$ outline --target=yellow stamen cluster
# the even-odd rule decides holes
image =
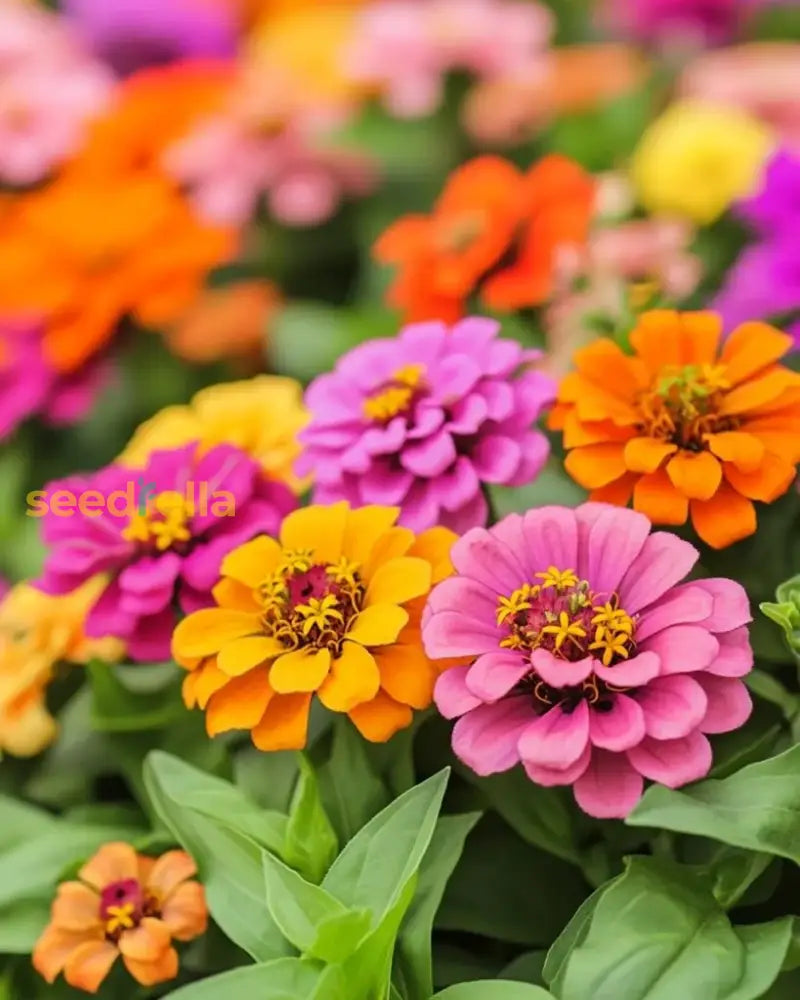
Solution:
[[[576,586],[579,581],[577,575],[573,569],[562,571],[554,566],[550,566],[545,572],[538,572],[534,575],[542,581],[542,587],[553,587],[560,590]]]
[[[702,364],[668,368],[664,371],[653,388],[641,396],[638,403],[642,416],[641,430],[648,435],[671,441],[684,448],[703,449],[708,434],[734,429],[739,425],[736,417],[719,415],[723,392],[731,388],[725,365]]]
[[[145,513],[135,512],[121,535],[127,540],[154,546],[160,552],[165,551],[177,543],[187,542],[192,538],[188,523],[194,513],[193,505],[182,495],[176,491],[165,491],[158,495],[153,504]]]
[[[393,374],[385,387],[365,400],[363,404],[363,412],[369,419],[381,422],[386,422],[409,408],[416,392],[422,383],[425,370],[423,364],[410,364],[399,369]]]
[[[108,915],[106,922],[105,930],[108,935],[113,935],[122,930],[133,928],[136,924],[133,914],[135,910],[134,904],[130,903],[126,903],[120,906],[108,906],[106,911]]]

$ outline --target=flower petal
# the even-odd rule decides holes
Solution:
[[[529,697],[512,697],[490,705],[483,705],[467,713],[459,719],[453,730],[452,743],[455,754],[477,774],[483,776],[508,770],[520,761],[518,741],[522,733],[531,723],[533,713]]]
[[[595,749],[592,754],[591,762],[581,777],[575,782],[574,791],[576,802],[585,813],[599,819],[624,819],[633,809],[641,797],[644,783],[641,774],[634,769],[624,755]]]
[[[655,524],[680,525],[686,522],[689,506],[687,496],[675,487],[664,469],[660,469],[651,474],[642,476],[634,486],[633,501],[634,509],[644,514]]]
[[[394,642],[409,619],[409,614],[404,608],[390,604],[374,604],[360,611],[344,637],[365,646],[377,646],[386,645]]]
[[[213,694],[208,701],[206,711],[206,728],[210,737],[232,730],[248,730],[253,728],[261,719],[274,693],[269,681],[269,672],[267,668],[256,668],[240,677],[230,680],[225,687]]]
[[[733,384],[740,383],[775,362],[792,348],[792,337],[765,323],[753,321],[741,324],[726,338],[720,357],[720,362],[726,366],[726,378]]]
[[[378,743],[386,742],[397,732],[408,727],[413,719],[413,712],[409,706],[400,703],[381,689],[374,699],[357,706],[349,712],[349,717],[363,737],[371,742]]]
[[[708,500],[715,494],[722,480],[722,467],[718,459],[708,451],[695,452],[680,450],[667,464],[666,471],[673,485],[685,496],[691,499]]]
[[[184,882],[198,874],[195,862],[187,852],[180,850],[173,850],[165,853],[156,859],[147,877],[146,888],[154,893],[159,901],[164,902]]]
[[[739,679],[716,676],[706,673],[698,676],[697,681],[704,690],[707,697],[707,710],[698,727],[704,733],[724,733],[737,729],[745,723],[752,712],[753,706],[752,699],[746,686]]]
[[[623,693],[615,693],[610,697],[608,707],[605,711],[596,706],[591,707],[589,715],[589,735],[591,743],[595,746],[612,751],[626,750],[639,743],[645,734],[645,725],[643,713],[637,701]]]
[[[706,669],[713,662],[719,651],[719,643],[716,637],[704,628],[696,625],[676,625],[668,628],[647,639],[642,645],[642,650],[655,653],[660,658],[662,675],[689,673]]]
[[[417,709],[427,708],[431,703],[437,674],[437,670],[425,654],[418,639],[418,642],[398,643],[376,649],[374,655],[379,670],[381,687],[395,700]]]
[[[100,891],[111,883],[138,878],[138,861],[136,851],[129,844],[122,842],[112,842],[103,845],[91,859],[79,870],[78,875],[80,879]]]
[[[740,471],[744,473],[755,471],[761,464],[764,458],[765,448],[763,442],[755,435],[740,431],[727,431],[708,435],[705,439],[712,453],[724,462],[731,463]]]
[[[557,688],[577,686],[591,674],[595,661],[591,655],[577,661],[570,661],[556,657],[549,651],[541,648],[533,651],[531,655],[531,664],[540,678],[550,685]]]
[[[620,584],[619,592],[621,606],[631,615],[656,602],[667,590],[685,577],[694,566],[698,558],[698,551],[688,543],[667,532],[655,532],[648,537],[639,554],[632,563]]]
[[[119,954],[117,947],[105,940],[92,940],[78,946],[69,956],[64,966],[64,978],[69,985],[89,993],[95,993],[110,971]]]
[[[245,636],[257,635],[261,631],[258,614],[219,608],[207,608],[190,614],[177,625],[172,638],[172,648],[175,655],[184,658],[197,658],[215,654],[227,643]]]
[[[467,686],[466,681],[467,674],[470,668],[466,666],[457,666],[446,670],[437,678],[434,690],[434,700],[441,715],[448,720],[463,715],[482,704],[482,700],[473,695]]]
[[[102,926],[100,918],[100,900],[97,893],[81,882],[72,881],[60,884],[51,910],[53,923],[56,927],[69,931],[90,931]]]
[[[595,674],[607,683],[615,687],[632,688],[640,687],[647,683],[659,674],[661,667],[659,656],[652,652],[641,652],[627,661],[621,661],[609,667],[605,667],[599,662],[595,660],[594,669]]]
[[[174,979],[178,975],[179,961],[176,950],[172,946],[160,955],[158,959],[152,962],[143,962],[128,956],[123,957],[124,964],[131,975],[143,986],[151,986]]]
[[[307,738],[308,720],[311,694],[297,694],[277,695],[271,699],[259,724],[252,729],[251,736],[254,744],[258,749],[266,751],[279,750],[299,750],[305,747]]]
[[[318,691],[319,700],[331,711],[347,713],[357,705],[370,700],[377,694],[380,686],[380,676],[377,664],[372,654],[360,644],[350,641],[344,641],[340,655],[333,658],[331,669]]]
[[[432,573],[430,564],[423,559],[408,556],[393,559],[379,567],[369,582],[365,597],[366,606],[385,604],[399,605],[427,593],[431,587]]]
[[[683,674],[656,678],[637,693],[636,698],[643,712],[647,735],[659,740],[666,740],[684,737],[697,728],[706,713],[708,704],[700,678],[696,679]]]
[[[706,776],[711,767],[712,759],[711,747],[706,737],[698,730],[682,738],[669,740],[659,740],[647,738],[640,744],[626,752],[630,763],[644,776],[673,789]]]
[[[523,677],[530,672],[531,666],[526,657],[518,652],[502,650],[480,656],[470,668],[466,676],[466,684],[469,691],[482,701],[493,702],[508,694]]]
[[[756,529],[756,513],[752,502],[724,483],[713,498],[707,501],[694,500],[691,504],[691,515],[692,523],[700,538],[713,548],[722,549],[754,533]]]
[[[637,437],[628,441],[625,446],[624,455],[625,466],[634,473],[651,474],[657,470],[665,459],[677,451],[677,445],[661,439],[649,437]]]
[[[286,652],[286,648],[276,639],[266,636],[248,636],[230,641],[222,647],[217,657],[217,667],[229,677],[234,678],[246,673],[268,660],[277,657]]]
[[[560,705],[552,708],[526,727],[518,741],[519,756],[523,761],[558,770],[564,769],[575,763],[583,753],[589,740],[589,710],[586,702],[582,699],[572,711],[565,711]]]
[[[740,677],[745,675],[753,668],[754,656],[747,627],[744,626],[716,636],[719,644],[719,652],[707,669],[708,673],[725,677]]]
[[[555,787],[573,784],[585,771],[589,764],[593,750],[589,742],[578,760],[566,768],[560,769],[545,767],[530,761],[523,761],[523,767],[530,780],[543,787]]]
[[[252,589],[256,588],[273,572],[281,557],[281,546],[273,537],[262,534],[228,553],[221,562],[220,575],[234,579]]]
[[[331,663],[331,653],[326,649],[301,648],[284,654],[275,660],[269,670],[269,683],[275,693],[282,694],[291,694],[313,692],[317,690],[328,675]]]
[[[171,894],[161,908],[161,918],[172,936],[179,941],[188,941],[204,933],[208,923],[208,913],[203,886],[194,880],[182,884]]]
[[[313,505],[293,511],[284,518],[280,531],[280,538],[283,548],[287,550],[312,549],[315,561],[321,563],[332,563],[337,561],[342,554],[345,530],[350,508],[346,502],[340,502],[328,506],[320,505]]]
[[[152,962],[157,960],[170,945],[171,937],[169,930],[161,920],[151,917],[144,917],[137,927],[126,930],[121,934],[118,945],[120,952],[124,955],[142,962]]]

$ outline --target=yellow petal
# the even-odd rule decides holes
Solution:
[[[270,684],[275,692],[282,694],[304,693],[316,691],[325,679],[330,668],[331,654],[327,649],[318,650],[302,648],[282,655],[273,663],[269,675]]]
[[[319,699],[331,711],[347,713],[357,705],[370,700],[376,695],[380,686],[380,677],[375,659],[369,651],[357,643],[345,641],[343,645],[341,655],[334,659],[331,670],[318,692]]]
[[[311,695],[305,694],[278,695],[271,700],[260,723],[253,729],[251,734],[254,745],[260,750],[269,751],[303,749],[306,743]]]
[[[228,553],[221,563],[221,575],[238,581],[254,589],[273,572],[281,556],[281,546],[273,537],[261,535]]]
[[[322,563],[335,562],[342,556],[344,534],[349,505],[345,502],[341,502],[328,506],[314,505],[294,511],[285,518],[281,527],[280,537],[284,550],[292,550],[313,549],[315,561]]]
[[[237,639],[225,644],[218,654],[217,665],[220,670],[230,677],[238,677],[267,660],[280,655],[285,652],[285,648],[277,639],[266,636],[250,636]]]
[[[400,557],[389,561],[378,568],[369,582],[366,594],[366,605],[383,604],[400,604],[427,593],[431,586],[432,572],[430,564],[423,559],[410,557]]]
[[[257,634],[260,630],[258,615],[245,612],[219,608],[210,608],[194,612],[180,622],[176,628],[172,640],[173,654],[177,657],[201,657],[217,653],[226,643],[244,636]]]
[[[393,527],[399,514],[399,508],[373,505],[350,510],[346,523],[343,542],[343,551],[350,561],[362,564],[366,561],[375,545],[383,535]]]
[[[452,530],[440,526],[436,526],[421,533],[408,551],[408,555],[422,558],[429,562],[432,568],[432,583],[436,583],[453,574],[453,568],[450,558],[450,552],[458,537]]]
[[[375,604],[363,610],[355,619],[352,626],[345,637],[366,646],[386,645],[395,641],[400,632],[409,619],[408,612],[397,605],[383,604]]]
[[[410,529],[402,527],[393,527],[379,538],[373,547],[371,552],[362,569],[362,574],[365,579],[370,579],[380,566],[392,559],[406,555],[415,542],[415,535]]]
[[[247,612],[256,613],[260,612],[260,607],[254,596],[253,589],[235,579],[226,577],[219,581],[212,589],[212,595],[217,605],[222,608]]]

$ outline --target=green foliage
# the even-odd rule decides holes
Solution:
[[[776,589],[776,602],[762,602],[759,606],[762,612],[783,629],[786,642],[796,657],[800,660],[800,573],[780,584]]]

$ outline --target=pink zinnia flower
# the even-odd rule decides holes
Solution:
[[[450,556],[458,574],[433,589],[423,619],[423,642],[431,658],[471,657],[472,664],[449,668],[438,679],[434,700],[446,718],[460,717],[453,731],[454,752],[479,775],[508,770],[521,761],[530,779],[543,786],[571,785],[580,808],[598,818],[626,817],[641,797],[645,777],[674,788],[706,776],[713,760],[707,735],[739,728],[751,713],[751,699],[741,679],[754,662],[746,625],[751,619],[747,597],[740,584],[723,578],[679,583],[695,565],[699,553],[688,543],[666,532],[650,533],[651,523],[640,513],[603,504],[587,503],[574,510],[556,506],[510,515],[489,530],[473,529],[454,545]]]
[[[763,0],[605,0],[604,14],[614,28],[629,36],[645,41],[667,43],[712,44],[726,41],[739,30],[746,12],[760,4]]]
[[[449,329],[440,321],[408,325],[396,338],[372,340],[357,347],[339,359],[334,372],[318,377],[307,389],[306,402],[313,420],[299,437],[306,448],[298,463],[299,474],[315,474],[315,502],[324,503],[346,498],[354,506],[375,503],[401,506],[400,523],[417,531],[440,524],[459,532],[487,522],[487,505],[481,483],[519,485],[531,482],[543,467],[549,452],[548,440],[533,424],[554,397],[554,382],[532,366],[542,353],[524,349],[515,341],[498,339],[499,323],[486,318],[467,318]]]
[[[67,594],[98,573],[108,574],[108,583],[87,618],[86,631],[90,637],[112,636],[124,641],[132,658],[145,661],[168,659],[177,605],[186,613],[213,604],[210,591],[218,583],[220,562],[229,551],[261,533],[276,533],[283,517],[297,505],[292,492],[282,483],[266,479],[258,463],[233,445],[222,444],[200,454],[196,443],[152,453],[143,469],[113,464],[89,476],[73,476],[47,485],[45,495],[49,505],[43,521],[43,539],[50,549],[38,587],[50,594]],[[54,497],[57,491],[68,491],[68,500],[93,491],[93,503],[65,513],[66,501]],[[219,496],[223,491],[232,497],[234,514],[226,497]]]
[[[73,375],[65,376],[55,370],[46,359],[43,349],[43,330],[40,324],[7,320],[0,322],[0,440],[6,438],[26,419],[37,415],[46,423],[53,425],[68,425],[80,420],[88,413],[98,393],[109,381],[111,367],[107,361],[96,358]]]

